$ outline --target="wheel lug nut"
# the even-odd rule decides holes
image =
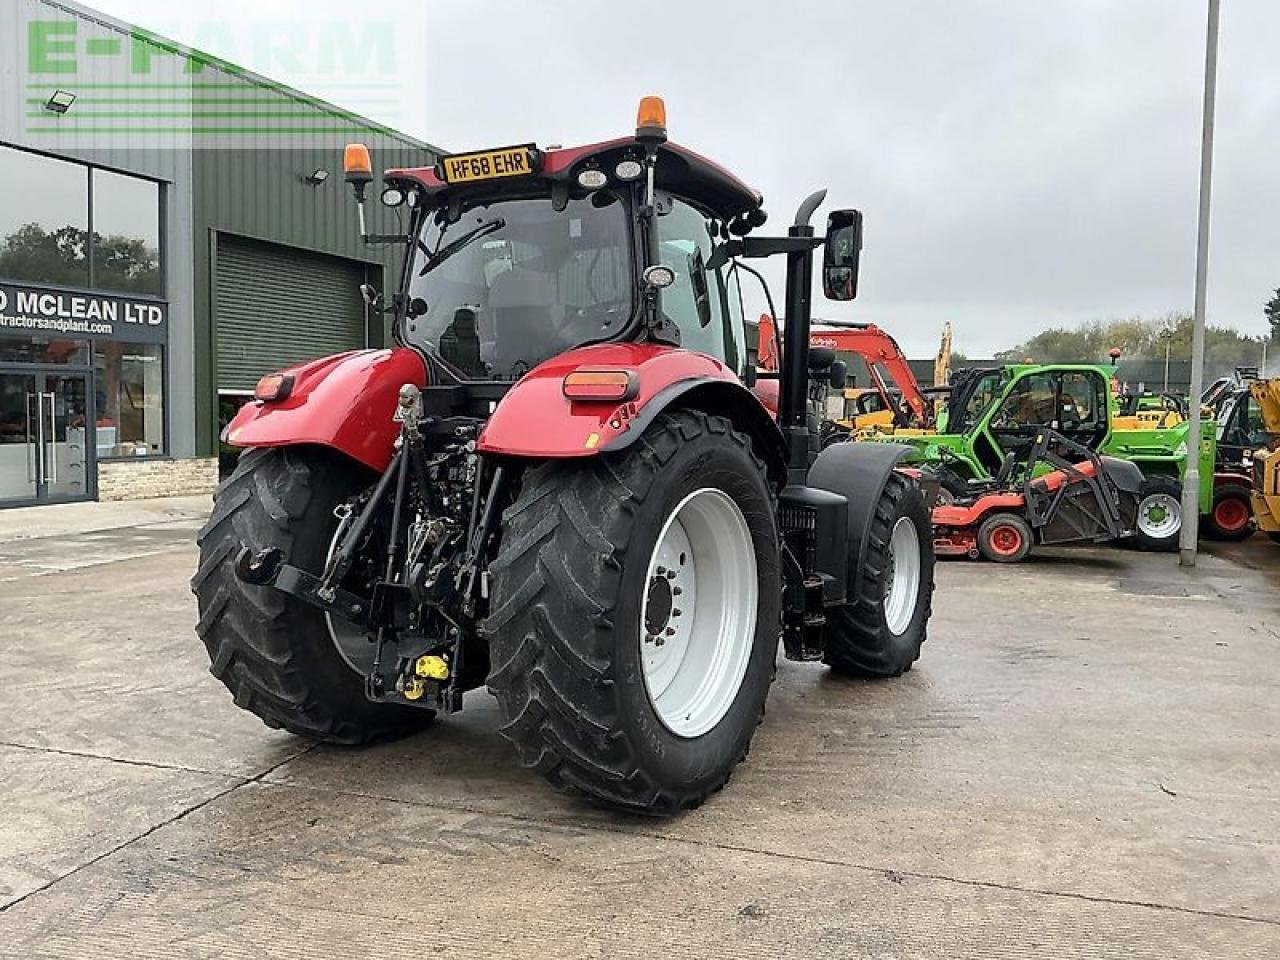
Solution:
[[[658,566],[655,571],[656,576],[663,576],[667,574],[667,569],[663,566]]]
[[[682,610],[679,608],[673,608],[672,612],[672,616],[677,617],[682,616]]]
[[[667,571],[666,576],[668,580],[674,580],[676,577],[676,573],[673,571]]]
[[[676,631],[671,627],[667,627],[664,632],[666,636],[674,636]]]
[[[682,588],[678,586],[672,586],[672,596],[680,596],[682,593]]]

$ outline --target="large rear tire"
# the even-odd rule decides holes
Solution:
[[[341,655],[322,612],[271,587],[248,585],[235,575],[235,560],[245,545],[256,551],[274,547],[282,551],[284,561],[318,575],[322,571],[338,522],[333,509],[372,482],[369,472],[339,455],[312,446],[251,449],[240,457],[234,472],[218,489],[213,513],[199,535],[200,564],[192,583],[199,607],[198,631],[211,659],[210,671],[230,689],[237,705],[259,716],[267,725],[312,738],[350,744],[397,737],[420,728],[432,718],[430,710],[375,703],[365,698],[363,677]]]
[[[490,691],[497,697],[503,720],[502,733],[515,745],[522,765],[543,775],[553,786],[638,812],[661,815],[697,805],[725,783],[745,754],[764,709],[780,632],[780,569],[774,507],[763,464],[753,453],[749,439],[723,418],[683,411],[661,414],[629,450],[586,460],[545,462],[527,470],[519,496],[504,516],[501,548],[492,565],[491,613],[482,628],[491,645]]]
[[[896,471],[890,473],[876,505],[862,567],[857,566],[859,544],[851,542],[847,594],[850,602],[829,612],[825,633],[824,661],[836,672],[858,676],[889,677],[904,674],[918,658],[926,637],[934,585],[934,560],[930,512],[918,483]]]

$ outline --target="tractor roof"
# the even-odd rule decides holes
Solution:
[[[576,147],[535,151],[538,167],[528,176],[483,180],[478,182],[450,184],[441,175],[442,166],[392,169],[383,174],[386,181],[416,184],[434,204],[442,195],[455,194],[461,197],[499,194],[526,189],[531,181],[572,182],[584,168],[597,168],[611,176],[617,164],[626,159],[643,160],[645,148],[635,136]],[[657,187],[693,201],[725,220],[762,207],[762,196],[725,168],[693,151],[669,141],[658,145],[655,183]]]

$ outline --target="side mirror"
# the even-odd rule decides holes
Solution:
[[[830,365],[827,375],[828,384],[831,388],[837,390],[843,390],[847,382],[847,366],[845,361],[837,360]]]
[[[829,213],[824,249],[823,276],[824,295],[830,300],[847,301],[856,298],[860,254],[862,247],[862,234],[863,214],[857,210],[836,210]]]
[[[371,308],[377,308],[381,300],[381,295],[372,284],[365,283],[359,284],[359,289],[362,299],[367,306]]]
[[[836,362],[836,352],[834,348],[822,346],[810,346],[808,352],[807,366],[811,373],[824,371]]]

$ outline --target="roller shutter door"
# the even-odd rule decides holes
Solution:
[[[219,236],[217,249],[215,287],[215,317],[218,390],[250,390],[262,375],[293,363],[366,346],[366,309],[357,287],[366,280],[366,266],[357,262],[242,238]]]

